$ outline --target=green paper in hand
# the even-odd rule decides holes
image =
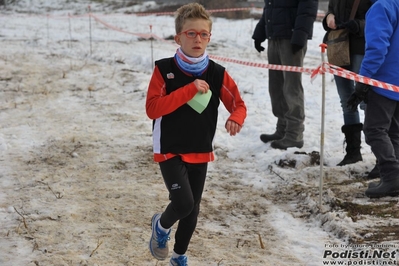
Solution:
[[[212,95],[212,91],[210,90],[209,89],[207,93],[204,93],[198,92],[187,104],[197,112],[200,114],[204,111],[208,104],[210,100]]]

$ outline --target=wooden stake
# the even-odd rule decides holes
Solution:
[[[90,257],[92,257],[92,256],[97,250],[101,245],[103,242],[103,241],[98,240],[98,242],[96,248],[91,252]]]
[[[260,245],[262,249],[265,249],[265,246],[264,245],[260,234],[258,234]]]

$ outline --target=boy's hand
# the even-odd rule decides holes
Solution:
[[[193,82],[196,87],[198,91],[199,92],[203,93],[207,93],[209,89],[209,85],[206,81],[198,79],[197,79]]]
[[[239,133],[242,127],[240,125],[233,121],[229,120],[226,123],[225,127],[228,133],[230,133],[230,136],[234,136],[238,133]]]

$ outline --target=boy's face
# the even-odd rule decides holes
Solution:
[[[187,20],[183,27],[181,32],[175,35],[175,39],[176,43],[180,45],[182,50],[186,55],[194,58],[199,57],[204,54],[206,48],[210,40],[210,26],[208,21],[203,19],[196,19],[192,20]]]

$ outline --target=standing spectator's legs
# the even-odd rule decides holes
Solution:
[[[271,101],[273,115],[277,118],[276,132],[270,136],[267,140],[269,141],[283,138],[285,135],[286,127],[286,123],[285,114],[288,108],[287,103],[285,99],[284,93],[282,89],[284,85],[284,80],[283,71],[269,70],[269,93]],[[274,40],[268,40],[268,59],[270,64],[281,65],[281,61],[278,52],[278,41]],[[272,135],[277,136],[272,138]]]
[[[272,103],[273,114],[281,121],[280,124],[285,125],[285,134],[284,138],[273,142],[271,146],[275,148],[280,148],[285,149],[289,147],[303,147],[303,142],[304,120],[305,119],[304,108],[304,93],[302,85],[301,76],[301,72],[281,71],[277,71],[269,70],[269,91]],[[287,66],[303,66],[303,61],[306,51],[306,46],[301,50],[294,54],[293,54],[290,40],[282,39],[277,40],[269,40],[268,45],[268,53],[269,63]]]
[[[369,197],[381,197],[390,195],[394,196],[399,194],[399,162],[397,157],[399,148],[399,125],[397,117],[399,116],[399,103],[382,96],[370,90],[368,94],[368,101],[364,125],[364,131],[367,144],[369,144],[378,161],[378,164],[381,176],[381,181],[379,185],[366,190],[366,195]]]
[[[338,76],[333,76],[336,84],[338,94],[340,98],[341,107],[343,112],[344,125],[351,125],[360,123],[359,113],[357,109],[353,110],[347,106],[347,101],[354,91],[354,87],[355,85],[354,81],[349,79]],[[358,73],[364,55],[351,55],[351,65],[345,68],[353,72]]]
[[[335,81],[343,113],[344,124],[340,130],[345,134],[346,150],[346,154],[342,161],[337,164],[339,166],[355,163],[363,160],[360,150],[361,148],[361,133],[363,125],[360,123],[360,119],[358,109],[354,110],[347,106],[347,101],[354,91],[354,87],[355,85],[354,81],[349,79],[338,76],[334,76]],[[351,65],[344,68],[353,72],[358,73],[363,57],[363,55],[351,55]]]

